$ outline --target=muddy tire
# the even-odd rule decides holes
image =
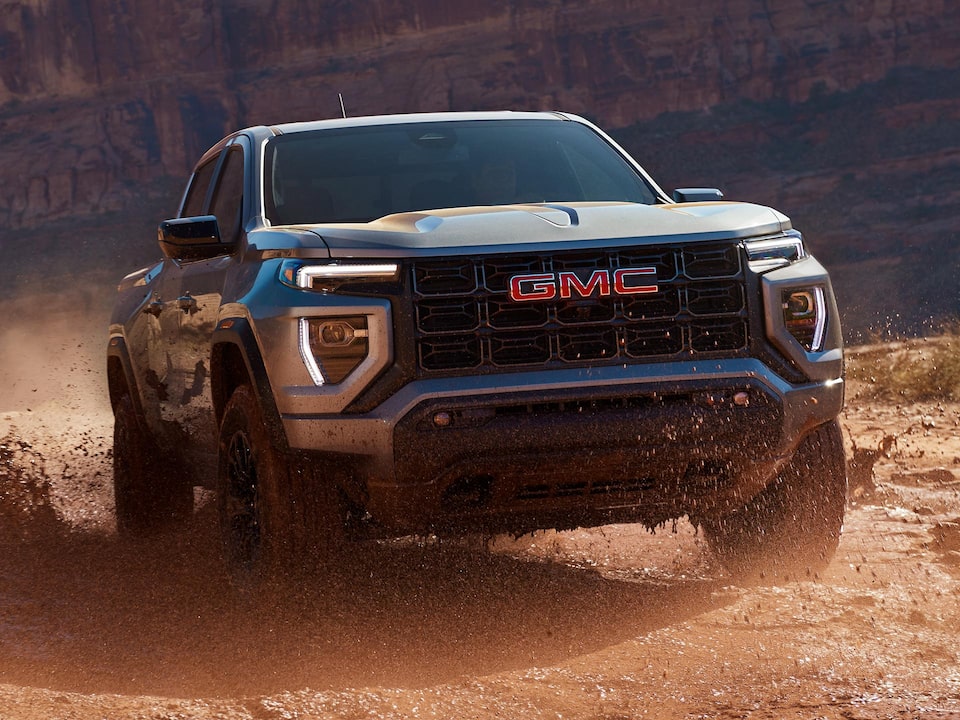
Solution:
[[[220,534],[227,563],[233,570],[256,575],[329,561],[342,544],[344,529],[339,494],[331,484],[323,482],[303,458],[278,450],[272,442],[256,398],[249,386],[239,386],[226,404],[219,436],[218,483],[218,510]]]
[[[165,466],[160,462],[154,441],[134,409],[130,395],[122,395],[114,409],[114,431],[113,464],[115,510],[118,533],[129,538],[152,534],[181,522],[191,515],[193,507],[193,488],[178,477],[174,469]]]
[[[792,460],[769,486],[745,506],[721,518],[700,521],[705,536],[715,555],[732,574],[742,579],[779,578],[793,574],[802,577],[810,577],[822,570],[829,563],[837,548],[843,524],[847,484],[842,436],[838,422],[832,421],[816,429],[802,441]]]

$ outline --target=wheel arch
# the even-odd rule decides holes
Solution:
[[[143,417],[143,406],[127,348],[124,338],[120,335],[110,336],[107,351],[107,376],[109,397],[111,408],[115,409],[124,395],[129,395],[135,411],[139,417]]]
[[[261,353],[252,327],[246,318],[232,318],[226,321],[222,321],[213,335],[211,345],[211,396],[216,423],[219,428],[228,401],[236,388],[242,385],[250,386],[261,408],[263,419],[275,447],[281,450],[288,450],[288,444]]]

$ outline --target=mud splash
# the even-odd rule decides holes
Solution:
[[[27,442],[10,434],[0,439],[0,536],[7,540],[20,539],[31,539],[58,531],[62,528],[62,522],[51,501],[51,484],[46,472],[44,457]]]

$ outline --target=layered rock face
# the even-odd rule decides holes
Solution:
[[[952,0],[492,0],[465,4],[448,0],[205,0],[159,4],[112,0],[0,0],[0,294],[5,273],[27,278],[26,260],[41,257],[59,268],[100,267],[122,254],[122,269],[157,252],[152,236],[157,220],[174,212],[188,171],[202,152],[226,133],[242,126],[339,116],[339,93],[351,115],[454,109],[561,109],[585,115],[614,133],[669,188],[681,185],[721,186],[729,197],[776,205],[805,230],[817,254],[830,262],[881,262],[888,281],[872,285],[878,298],[863,310],[875,320],[900,312],[890,306],[891,291],[917,279],[930,291],[929,317],[955,313],[957,293],[942,288],[960,269],[956,218],[960,210],[960,5]],[[904,249],[929,254],[943,280],[931,284],[921,256],[906,281],[896,259]]]
[[[881,79],[895,66],[952,67],[960,66],[960,5],[949,0],[727,0],[706,4],[696,0],[495,0],[483,3],[451,3],[446,0],[381,0],[278,3],[265,0],[157,4],[107,0],[24,0],[0,4],[0,174],[0,225],[5,231],[74,215],[124,209],[163,176],[182,177],[202,150],[232,128],[252,124],[338,115],[340,92],[350,114],[477,108],[562,109],[587,115],[612,129],[671,112],[698,111],[731,101],[779,99],[791,104]]]

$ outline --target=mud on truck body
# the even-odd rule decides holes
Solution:
[[[739,572],[769,561],[823,566],[836,547],[843,519],[846,479],[837,417],[843,401],[841,333],[830,279],[785,215],[764,206],[722,201],[720,191],[692,188],[668,196],[626,152],[594,125],[566,113],[433,113],[345,119],[249,128],[227,136],[199,159],[176,216],[158,227],[163,260],[123,278],[112,316],[108,348],[110,394],[115,416],[115,494],[119,531],[137,535],[172,523],[191,513],[195,485],[215,490],[226,556],[239,565],[327,552],[350,535],[513,533],[627,522],[653,526],[688,515],[726,565]]]

